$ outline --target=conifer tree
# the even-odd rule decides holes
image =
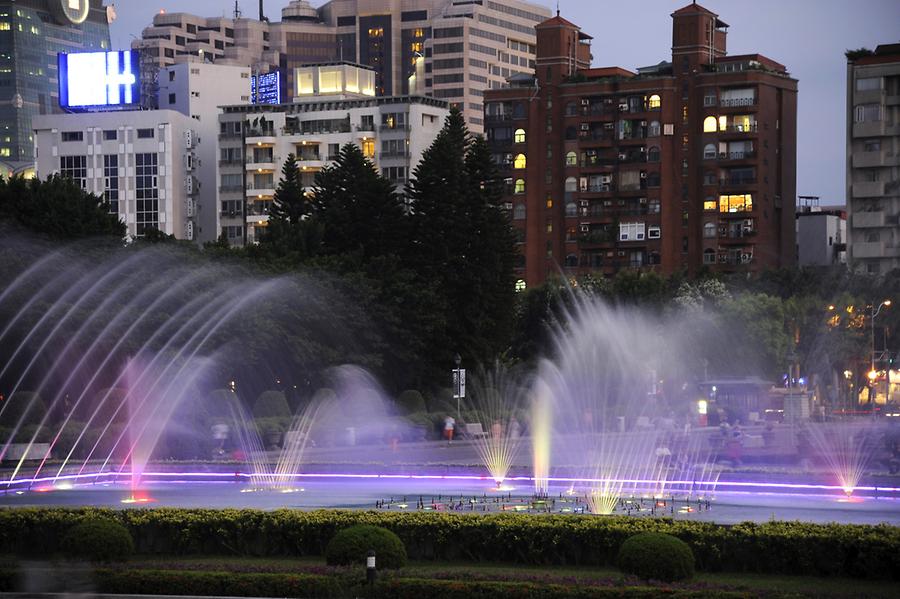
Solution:
[[[290,256],[301,260],[317,254],[321,233],[317,225],[309,221],[310,203],[304,192],[299,171],[294,154],[289,154],[282,168],[282,177],[275,192],[271,205],[266,230],[261,240],[262,245],[279,256]]]

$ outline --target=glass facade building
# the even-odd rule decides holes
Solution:
[[[13,172],[27,172],[33,168],[34,161],[32,119],[35,115],[60,113],[58,102],[57,54],[61,52],[96,51],[110,49],[109,15],[101,0],[0,0],[0,162],[2,166],[0,174],[7,175]]]

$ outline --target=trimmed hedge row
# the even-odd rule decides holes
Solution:
[[[176,595],[262,597],[297,597],[326,598],[346,596],[344,590],[337,580],[324,575],[304,574],[245,573],[154,570],[122,570],[103,569],[95,571],[95,581],[98,592],[110,594]]]
[[[849,525],[790,522],[746,523],[728,527],[710,523],[664,519],[617,517],[575,517],[562,515],[411,513],[325,510],[313,511],[279,510],[273,511],[158,508],[117,511],[93,508],[26,508],[0,510],[0,553],[23,555],[59,553],[59,541],[71,527],[82,520],[101,517],[120,521],[132,533],[137,554],[285,556],[324,554],[325,547],[337,531],[358,524],[381,526],[399,535],[412,559],[491,561],[537,564],[614,565],[620,545],[629,537],[640,532],[663,532],[678,537],[692,548],[698,570],[900,579],[900,528],[886,525]]]

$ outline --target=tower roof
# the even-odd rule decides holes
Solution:
[[[578,31],[579,39],[593,39],[591,36],[581,31],[580,27],[560,16],[558,15],[541,22],[535,26],[535,29],[540,29],[558,27],[572,29]]]
[[[716,21],[716,27],[728,27],[728,25],[719,19],[717,14],[706,8],[698,4],[695,1],[690,4],[683,7],[677,10],[671,14],[672,17],[689,15],[694,14],[706,14],[715,17]]]

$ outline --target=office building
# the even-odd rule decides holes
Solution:
[[[59,113],[57,82],[57,53],[109,49],[109,24],[113,13],[103,6],[102,0],[0,0],[0,175],[7,176],[13,173],[33,174],[34,168],[34,144],[31,120],[37,115]]]
[[[873,274],[885,274],[900,267],[900,44],[879,45],[874,52],[862,51],[848,52],[847,81],[847,206],[850,217],[849,248],[851,266],[856,270]]]
[[[194,240],[196,196],[198,189],[195,168],[198,137],[194,129],[195,120],[179,112],[171,110],[117,111],[37,116],[33,120],[37,176],[44,179],[52,174],[68,176],[89,192],[103,196],[110,202],[110,212],[117,214],[127,227],[127,234],[132,237],[141,237],[151,228],[180,239]]]
[[[509,88],[485,91],[485,129],[494,155],[506,178],[507,201],[522,251],[518,271],[521,283],[534,286],[560,270],[573,277],[590,273],[608,276],[627,268],[653,269],[662,273],[751,272],[795,265],[796,109],[797,80],[791,78],[785,66],[759,54],[726,55],[727,24],[706,8],[693,3],[673,13],[672,57],[653,66],[633,71],[619,67],[591,68],[591,38],[576,25],[558,16],[537,25],[536,75],[511,78]]]
[[[356,143],[383,174],[401,188],[442,127],[449,110],[446,101],[420,96],[374,96],[375,72],[346,62],[295,68],[294,102],[276,105],[268,104],[225,106],[219,118],[218,202],[220,230],[234,246],[257,242],[268,222],[268,212],[280,179],[281,168],[289,154],[295,154],[305,189],[311,188],[316,173],[336,158],[342,145]]]

